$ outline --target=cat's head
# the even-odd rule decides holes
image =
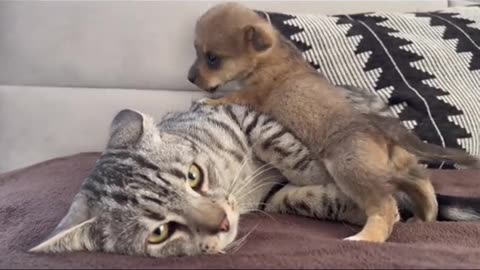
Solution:
[[[130,110],[122,110],[114,119],[111,126],[111,133],[107,148],[99,159],[90,175],[85,181],[70,207],[69,211],[49,237],[30,251],[36,252],[99,251],[136,255],[145,255],[159,257],[221,252],[236,238],[239,218],[239,208],[215,163],[194,145],[191,141],[180,136],[159,131],[150,117]]]

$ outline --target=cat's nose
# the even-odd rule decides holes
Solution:
[[[228,232],[230,230],[230,226],[229,221],[227,216],[225,214],[225,216],[221,223],[220,224],[219,228],[221,232]]]

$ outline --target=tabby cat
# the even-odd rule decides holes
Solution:
[[[235,247],[240,215],[261,209],[268,212],[297,214],[316,218],[362,224],[366,216],[347,198],[335,186],[316,161],[311,158],[307,149],[290,133],[268,116],[259,114],[244,107],[234,105],[211,107],[195,103],[189,111],[168,114],[161,122],[155,123],[150,116],[129,110],[122,110],[112,121],[110,138],[106,148],[74,199],[67,214],[47,239],[31,251],[58,252],[87,250],[156,257],[219,253],[226,252]],[[449,220],[480,219],[479,212],[456,205],[456,199],[452,197],[441,197],[439,216]],[[374,110],[380,114],[387,114],[382,102],[375,97],[358,92],[353,88],[346,88],[346,94],[361,112]],[[399,196],[399,206],[406,210],[410,209],[408,198]],[[318,179],[325,179],[320,185]]]

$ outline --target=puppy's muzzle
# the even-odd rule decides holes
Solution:
[[[218,89],[219,85],[218,85],[208,88],[203,87],[200,79],[200,83],[198,80],[200,76],[199,71],[199,70],[194,64],[190,69],[188,73],[187,79],[193,84],[194,84],[198,86],[204,90],[210,93],[212,93],[216,91]]]
[[[188,73],[188,77],[187,77],[189,81],[193,84],[195,84],[196,80],[197,80],[198,74],[199,73],[197,68],[193,66],[192,66],[189,71]]]
[[[211,87],[207,89],[204,89],[208,92],[211,93],[215,92],[218,88],[220,86],[216,85],[218,86]]]

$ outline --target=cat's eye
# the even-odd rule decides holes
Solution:
[[[166,223],[159,226],[153,231],[152,231],[147,240],[149,244],[159,244],[163,242],[169,238],[173,233],[175,229],[174,223],[169,222],[171,223]]]
[[[199,189],[202,185],[204,178],[203,172],[199,166],[195,164],[192,164],[189,169],[187,176],[187,180],[190,187],[195,190]]]

